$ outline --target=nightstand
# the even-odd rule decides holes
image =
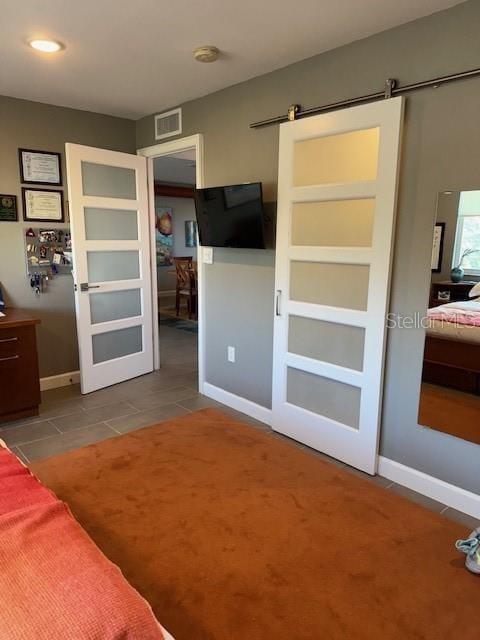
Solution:
[[[477,282],[473,281],[464,281],[457,283],[449,281],[444,281],[440,282],[436,282],[432,283],[429,304],[429,308],[438,306],[452,302],[469,300],[469,292]],[[450,292],[450,299],[446,300],[438,298],[439,292]]]

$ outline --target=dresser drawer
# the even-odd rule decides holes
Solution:
[[[19,327],[11,329],[6,329],[0,330],[0,362],[2,358],[16,355],[27,354],[35,345],[35,337],[34,328],[26,326],[28,327]]]
[[[35,326],[21,326],[10,328],[0,329],[0,421],[2,415],[22,411],[40,404],[40,394],[36,345]]]

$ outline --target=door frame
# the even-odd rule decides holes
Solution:
[[[194,149],[196,158],[196,188],[204,188],[204,147],[202,134],[196,134],[178,139],[137,149],[137,154],[147,158],[147,171],[151,244],[151,271],[153,330],[154,370],[159,370],[161,361],[160,350],[158,318],[157,273],[155,235],[155,203],[153,162],[156,158]],[[205,267],[203,259],[203,247],[197,242],[198,288],[197,296],[198,314],[198,382],[199,392],[203,393],[205,378],[205,330],[204,275]]]

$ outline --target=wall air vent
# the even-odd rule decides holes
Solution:
[[[182,112],[181,107],[173,110],[156,115],[154,120],[155,124],[155,140],[160,140],[174,136],[182,133]]]

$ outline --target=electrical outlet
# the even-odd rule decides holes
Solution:
[[[235,363],[235,347],[231,346],[228,346],[227,349],[227,360],[232,363]]]
[[[213,264],[213,248],[211,247],[203,247],[203,262],[206,264]]]

